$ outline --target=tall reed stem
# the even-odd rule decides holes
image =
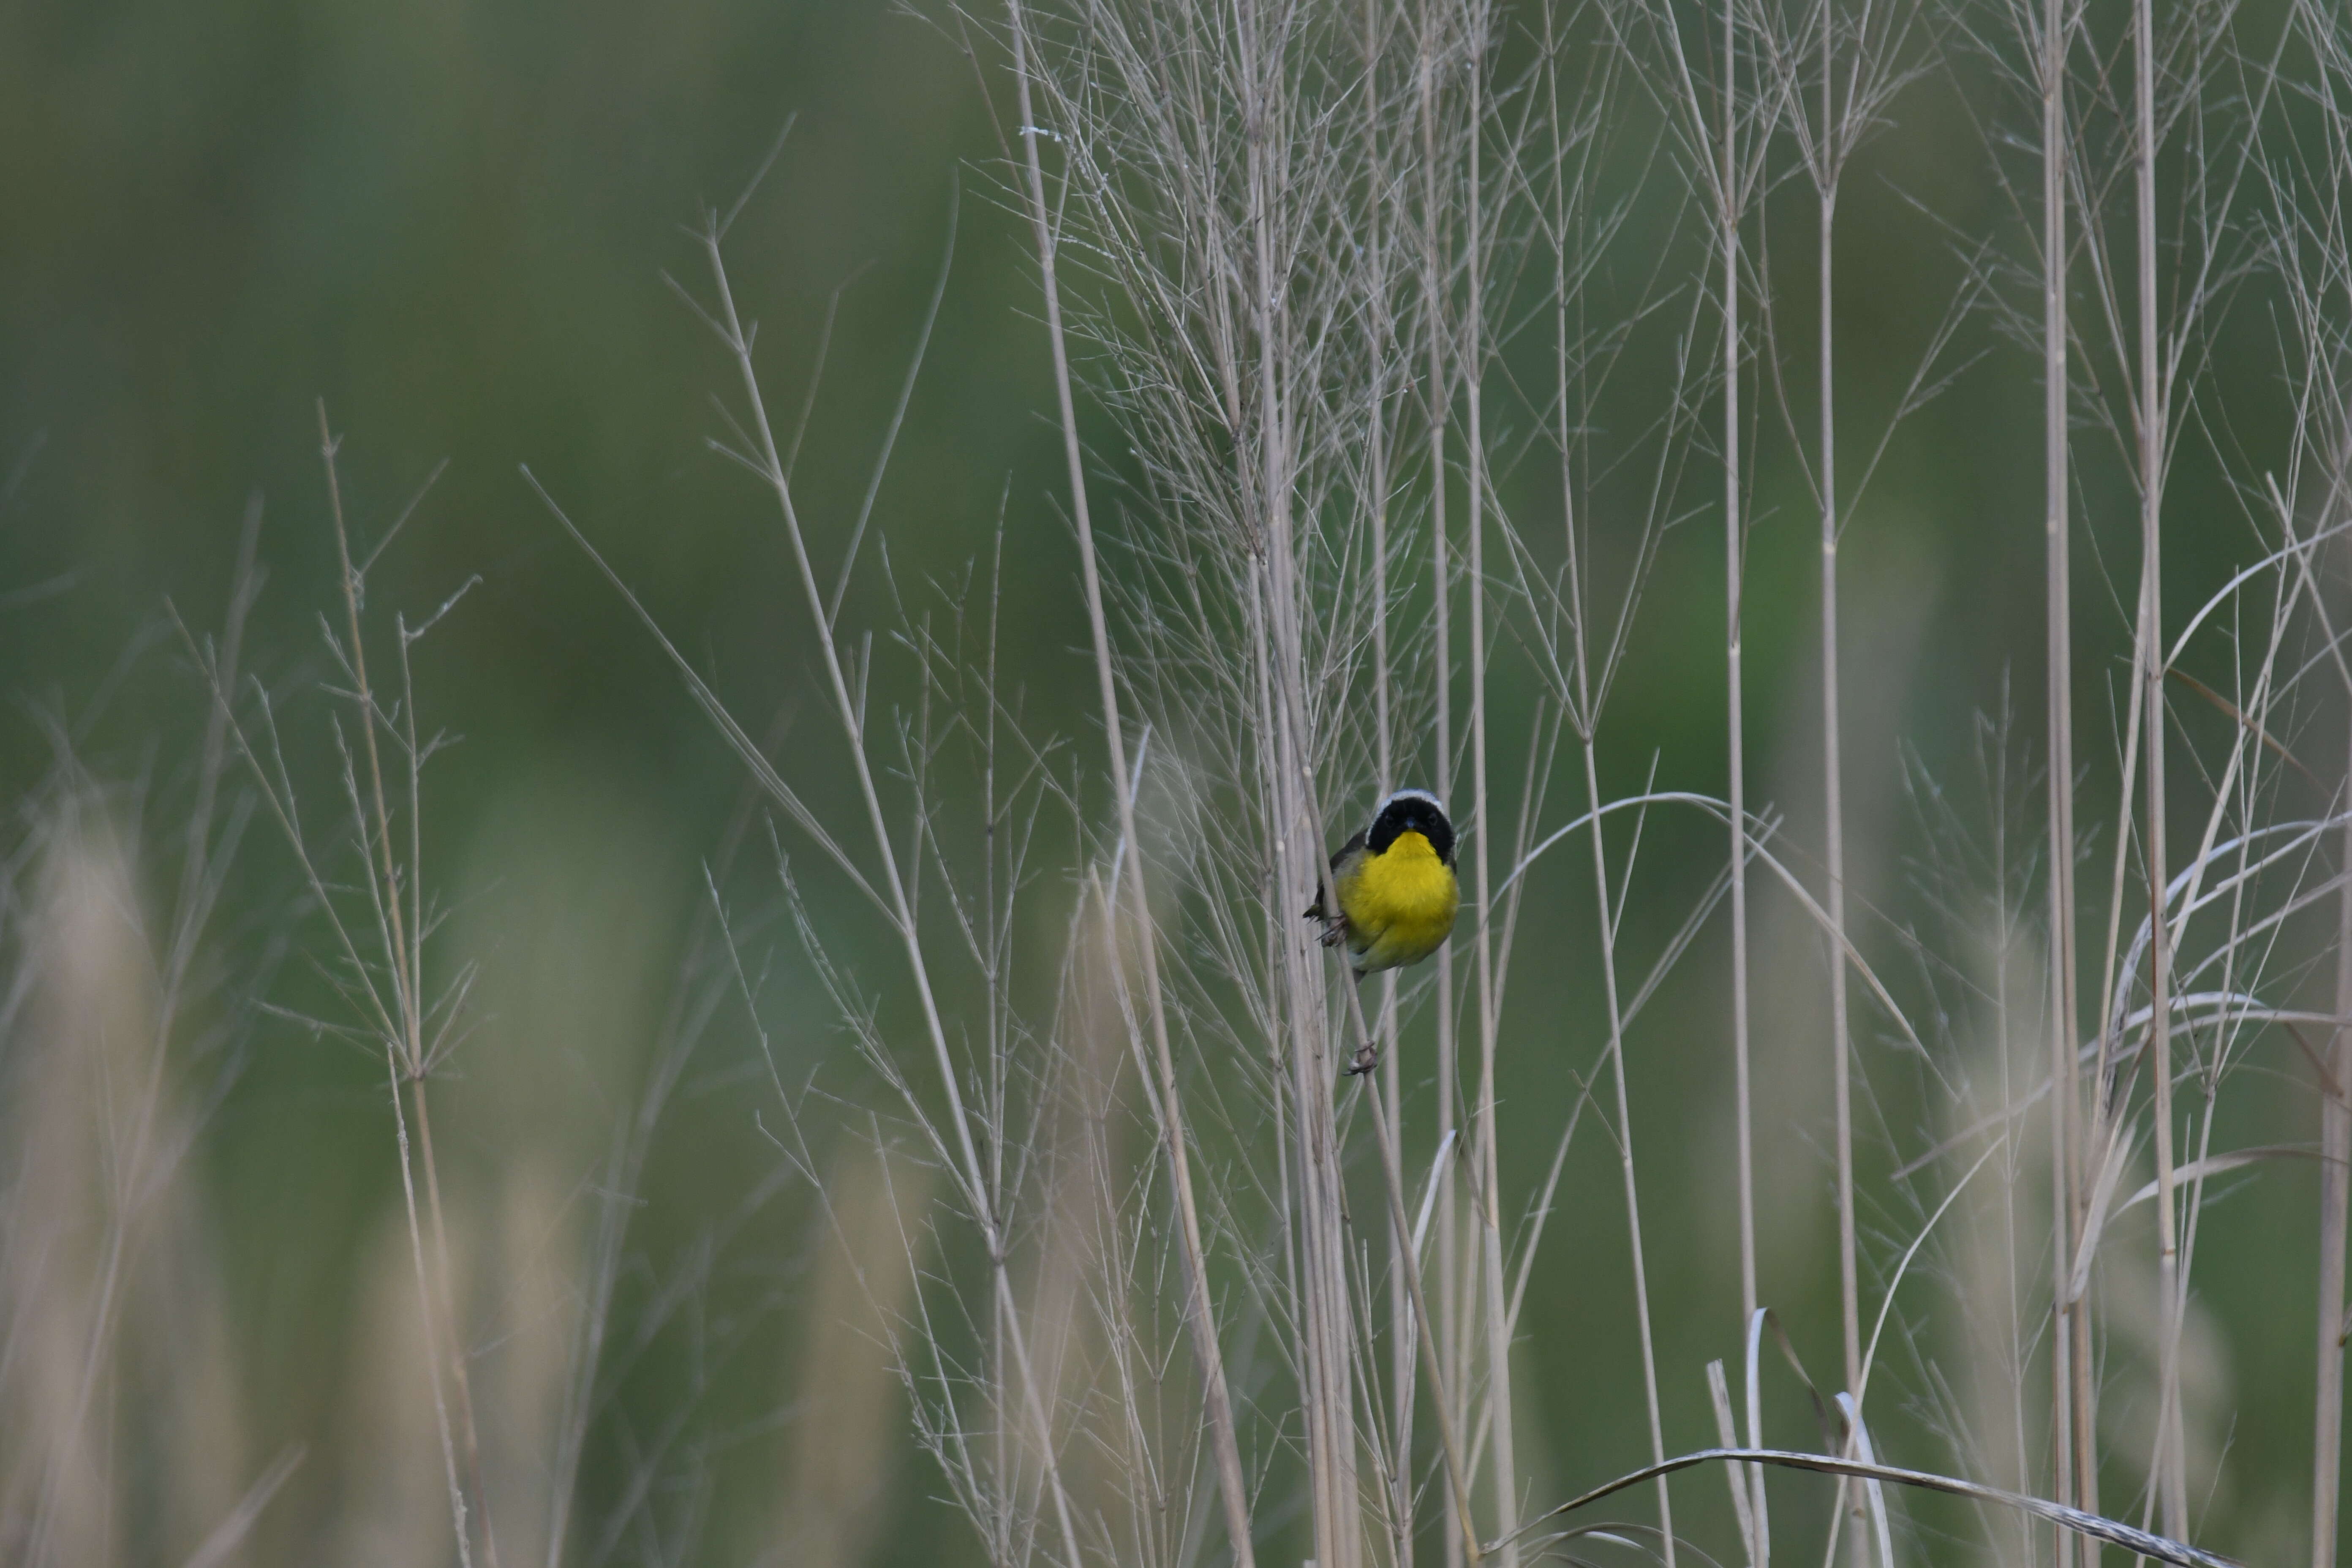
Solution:
[[[2341,1479],[2347,1207],[2352,1207],[2352,1103],[2347,1103],[2347,1086],[2352,1086],[2352,1021],[2339,1022],[2332,1037],[2322,1089],[2322,1133],[2318,1252],[2319,1294],[2315,1370],[2312,1568],[2336,1568]],[[2336,942],[2336,1010],[2339,1020],[2352,1020],[2352,735],[2347,735],[2347,782],[2337,805],[2347,813],[2341,837]]]
[[[1208,1434],[1234,1568],[1253,1568],[1255,1561],[1246,1489],[1239,1456],[1235,1421],[1206,1277],[1206,1261],[1189,1155],[1190,1140],[1171,1051],[1160,971],[1156,927],[1151,917],[1116,679],[1113,671],[1080,439],[1078,436],[1058,282],[1056,246],[1045,194],[1033,110],[1029,48],[1023,0],[1008,0],[1032,223],[1038,252],[1066,471],[1077,538],[1110,776],[1117,803],[1125,870],[1124,884],[1143,979],[1162,1144],[1178,1213],[1189,1334],[1202,1382]]]
[[[1505,1288],[1499,1219],[1499,1163],[1496,1105],[1496,1015],[1492,947],[1486,643],[1484,542],[1487,475],[1483,419],[1485,242],[1482,181],[1482,122],[1486,21],[1482,0],[1471,0],[1466,8],[1469,93],[1468,173],[1466,184],[1467,288],[1464,378],[1467,421],[1465,453],[1468,468],[1466,534],[1470,631],[1475,959],[1480,1058],[1475,1134],[1484,1172],[1477,1208],[1481,1229],[1488,1404],[1492,1439],[1494,1498],[1502,1568],[1518,1568],[1514,1521],[1518,1504],[1510,1381],[1508,1302]]]
[[[1376,790],[1381,799],[1397,788],[1390,645],[1389,516],[1389,374],[1395,345],[1385,213],[1390,195],[1382,138],[1380,63],[1383,50],[1382,0],[1366,0],[1364,11],[1364,137],[1371,166],[1368,184],[1370,279],[1367,300],[1371,337],[1370,361],[1373,369],[1365,468],[1370,519]],[[1399,1236],[1389,1280],[1389,1321],[1392,1325],[1390,1372],[1393,1405],[1388,1486],[1396,1568],[1412,1568],[1414,1555],[1413,1507],[1414,1346],[1402,1326],[1411,1318],[1423,1338],[1432,1331],[1429,1319],[1415,1310],[1419,1264],[1407,1236]],[[1391,1149],[1402,1147],[1403,1113],[1396,974],[1384,971],[1380,979],[1376,1029],[1381,1077],[1376,1108]],[[1443,1384],[1433,1363],[1432,1394],[1440,1396],[1440,1418],[1452,1419],[1441,1402]]]
[[[1243,478],[1256,491],[1272,681],[1276,798],[1267,803],[1276,847],[1276,916],[1305,906],[1321,875],[1320,827],[1313,799],[1312,749],[1303,693],[1305,662],[1293,486],[1297,461],[1290,422],[1286,281],[1278,267],[1274,225],[1286,191],[1277,155],[1285,153],[1279,58],[1255,0],[1237,7],[1238,70],[1250,136],[1247,161],[1252,313],[1256,339],[1255,472]],[[1307,1321],[1309,1457],[1316,1481],[1318,1563],[1328,1568],[1358,1568],[1362,1557],[1351,1357],[1355,1347],[1341,1183],[1331,1091],[1336,1068],[1324,1011],[1319,951],[1296,919],[1286,921],[1281,950],[1290,1016],[1293,1084],[1297,1113],[1303,1251],[1301,1311]]]
[[[1860,1400],[1862,1372],[1853,1169],[1843,816],[1838,617],[1838,558],[1840,539],[1835,437],[1834,354],[1834,234],[1843,131],[1835,108],[1837,38],[1831,0],[1822,0],[1817,13],[1822,49],[1821,120],[1813,156],[1817,190],[1819,416],[1820,597],[1826,890],[1831,952],[1830,994],[1842,1342],[1845,1386],[1851,1397]],[[1841,1479],[1838,1497],[1855,1513],[1851,1539],[1856,1563],[1867,1563],[1867,1536],[1861,1528],[1864,1489]]]
[[[2079,1228],[2080,1091],[2077,1028],[2071,675],[2070,479],[2066,184],[2071,152],[2065,112],[2065,77],[2070,31],[2066,0],[2043,0],[2038,68],[2042,103],[2042,251],[2045,499],[2045,581],[2048,910],[2053,1237],[2052,1439],[2055,1500],[2071,1505],[2075,1494],[2074,1351],[2077,1306],[2070,1299],[2074,1236]],[[2072,1531],[2053,1526],[2055,1568],[2069,1568],[2074,1540]]]
[[[751,353],[751,342],[736,306],[721,249],[722,231],[714,220],[702,239],[719,308],[712,324],[733,362],[751,418],[748,428],[755,443],[754,466],[777,503],[816,642],[834,718],[841,727],[882,879],[877,900],[898,939],[943,1096],[954,1141],[952,1174],[972,1213],[991,1263],[992,1307],[1011,1356],[1015,1401],[1022,1419],[1031,1426],[1064,1555],[1072,1565],[1081,1562],[1076,1523],[1055,1447],[1052,1422],[1013,1295],[1003,1227],[979,1152],[909,891],[867,752],[863,703],[853,693],[827,605],[814,573],[785,462],[778,447]],[[559,510],[555,514],[584,546],[585,540]],[[672,660],[692,674],[672,647]]]
[[[1290,1011],[1292,1087],[1297,1120],[1302,1257],[1300,1313],[1307,1324],[1307,1411],[1318,1563],[1358,1565],[1361,1560],[1350,1358],[1354,1346],[1346,1255],[1345,1219],[1332,1098],[1337,1065],[1326,1026],[1318,971],[1319,952],[1295,921],[1286,925],[1282,952]],[[1295,610],[1297,582],[1285,502],[1277,499],[1268,537],[1266,612],[1273,671],[1278,908],[1302,907],[1321,876],[1302,702],[1298,701],[1300,642]]]
[[[1382,1118],[1371,1117],[1381,1163],[1391,1228],[1414,1327],[1414,1338],[1424,1370],[1433,1382],[1442,1454],[1447,1475],[1450,1500],[1462,1550],[1473,1568],[1479,1568],[1485,1560],[1475,1529],[1461,1445],[1450,1415],[1450,1403],[1444,1395],[1443,1375],[1406,1209],[1397,1148]],[[1343,983],[1346,1005],[1359,1041],[1370,1047],[1375,1038],[1364,1017],[1355,976]],[[1337,904],[1337,890],[1327,886],[1324,895]]]
[[[391,975],[402,1035],[403,1073],[411,1089],[438,1271],[438,1305],[450,1342],[450,1371],[467,1468],[480,1513],[487,1563],[497,1568],[498,1553],[483,1487],[479,1446],[462,1331],[457,1314],[452,1285],[452,1267],[425,1089],[424,1004],[420,996],[422,922],[404,911],[403,881],[394,858],[394,837],[376,732],[379,712],[367,671],[359,606],[361,581],[352,563],[337,465],[339,439],[331,433],[322,399],[317,410],[343,596],[352,668],[368,773],[382,889],[376,900],[386,924]],[[462,1510],[457,1522],[462,1559],[468,1556]],[[413,866],[407,893],[422,897]],[[407,1141],[404,1125],[400,1141],[405,1160]]]
[[[1723,317],[1725,559],[1727,768],[1732,942],[1732,993],[1742,1332],[1753,1320],[1759,1305],[1754,1207],[1749,1016],[1742,649],[1745,537],[1742,516],[1741,453],[1740,237],[1737,132],[1738,70],[1737,0],[1725,0],[1723,10],[1723,69],[1720,165],[1717,174]],[[1762,1469],[1750,1468],[1749,1482],[1754,1498],[1761,1499],[1764,1485]],[[1666,1506],[1661,1479],[1661,1506]]]
[[[1838,557],[1840,539],[1835,440],[1833,245],[1842,132],[1835,106],[1836,40],[1831,0],[1822,0],[1818,14],[1822,38],[1822,121],[1817,157],[1820,419],[1819,442],[1822,664],[1827,899],[1831,942],[1831,998],[1843,1349],[1846,1389],[1859,1399],[1861,1367],[1851,1092],[1851,1054],[1847,976],[1838,616]]]
[[[1616,921],[1610,905],[1608,868],[1602,833],[1595,743],[1588,734],[1582,747],[1588,807],[1591,813],[1592,854],[1601,931],[1604,994],[1610,1023],[1609,1052],[1612,1073],[1621,1174],[1628,1210],[1633,1278],[1654,1464],[1664,1464],[1663,1425],[1647,1286],[1645,1253],[1638,1201],[1630,1109],[1622,1047],[1622,1013],[1615,969]],[[1675,1553],[1670,1495],[1663,1475],[1656,1481],[1663,1558],[1671,1568]],[[1752,1484],[1755,1495],[1761,1496],[1760,1479]]]
[[[2156,1142],[2160,1323],[2158,1458],[2155,1480],[2166,1531],[2178,1540],[2187,1537],[2187,1493],[2179,1398],[2180,1284],[2175,1206],[2170,1048],[2170,935],[2166,910],[2167,864],[2160,518],[2167,402],[2160,383],[2157,289],[2154,0],[2134,0],[2138,363],[2137,437],[2143,564],[2140,610],[2147,755],[2145,851],[2149,895],[2152,1079]]]
[[[1433,661],[1433,788],[1442,800],[1454,800],[1451,609],[1446,439],[1452,398],[1444,320],[1444,215],[1438,174],[1437,89],[1440,48],[1439,20],[1433,0],[1421,0],[1417,94],[1423,170],[1422,310],[1427,358],[1425,395],[1428,428]],[[1453,1161],[1446,1160],[1437,1169],[1438,1337],[1444,1351],[1444,1392],[1433,1395],[1453,1400],[1452,1419],[1457,1431],[1467,1427],[1467,1359],[1460,1282],[1459,1202]],[[1459,1071],[1453,946],[1449,942],[1438,950],[1434,987],[1438,1147],[1454,1147],[1448,1140],[1457,1131]],[[1459,1545],[1449,1533],[1444,1547],[1446,1568],[1461,1568]]]

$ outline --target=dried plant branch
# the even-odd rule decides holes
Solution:
[[[2105,1542],[2181,1568],[2243,1568],[2232,1560],[2083,1510],[1945,1476],[1881,1465],[1780,1450],[1750,1447],[1706,1449],[1664,1461],[1669,1473],[1713,1462],[1772,1466],[1870,1481],[1902,1485],[2011,1509],[2061,1526],[2086,1539]],[[1573,1512],[1622,1490],[1654,1479],[1661,1467],[1654,1465],[1620,1478],[1547,1511],[1526,1528]]]

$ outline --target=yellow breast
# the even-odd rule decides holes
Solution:
[[[1413,963],[1433,952],[1449,936],[1458,909],[1459,892],[1455,873],[1435,853],[1427,837],[1414,831],[1401,834],[1381,855],[1364,855],[1343,871],[1338,890],[1347,924],[1347,941],[1359,973],[1369,973]]]

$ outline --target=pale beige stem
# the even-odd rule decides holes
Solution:
[[[2163,693],[2160,517],[2167,401],[2160,384],[2157,287],[2155,94],[2157,89],[2152,0],[2134,0],[2138,363],[2137,455],[2143,554],[2141,630],[2147,647],[2140,669],[2146,710],[2146,855],[2149,900],[2151,1014],[2150,1040],[2158,1187],[2158,1280],[2160,1316],[2158,1463],[2154,1479],[2167,1533],[2179,1540],[2187,1535],[2187,1483],[2179,1393],[2180,1291],[2174,1183],[2170,1035],[2170,936],[2166,913],[2166,734]]]
[[[1476,1533],[1461,1447],[1446,1398],[1437,1347],[1429,1318],[1419,1263],[1407,1215],[1397,1149],[1381,1117],[1370,1116],[1378,1140],[1399,1267],[1406,1285],[1423,1372],[1431,1380],[1454,1515],[1465,1556],[1475,1568],[1485,1560]],[[1375,1040],[1362,1015],[1360,997],[1352,984],[1346,984],[1347,1001],[1357,1038],[1370,1047]]]
[[[1365,0],[1365,137],[1372,163],[1370,194],[1371,357],[1375,378],[1370,403],[1366,472],[1369,477],[1376,788],[1382,799],[1396,788],[1389,620],[1389,533],[1388,368],[1393,343],[1383,214],[1387,198],[1381,136],[1378,64],[1381,54],[1381,0]],[[1393,1408],[1388,1481],[1396,1568],[1412,1568],[1414,1553],[1413,1352],[1403,1334],[1391,1332],[1390,1372]],[[1377,1109],[1391,1144],[1402,1146],[1403,1112],[1396,977],[1392,972],[1381,974],[1377,1030],[1382,1068]],[[1417,1270],[1418,1259],[1401,1253],[1391,1273],[1389,1311],[1391,1325],[1402,1323],[1412,1310],[1404,1272],[1409,1262]]]
[[[2069,152],[2063,82],[2068,51],[2067,0],[2044,0],[2039,70],[2042,101],[2042,246],[2045,510],[2046,751],[2053,1247],[2052,1435],[2053,1496],[2062,1505],[2074,1503],[2077,1471],[2074,1436],[2076,1413],[2073,1367],[2077,1306],[2069,1298],[2074,1236],[2080,1225],[2080,1098],[2077,1021],[2071,688],[2070,482],[2066,188]],[[2053,1525],[2053,1568],[2070,1568],[2075,1538],[2071,1531]]]
[[[2352,1205],[2352,1104],[2346,1099],[2352,1081],[2352,1021],[2336,1026],[2328,1054],[2329,1075],[2323,1083],[2320,1215],[2312,1546],[2312,1568],[2336,1568],[2342,1462],[2347,1212]],[[2336,942],[2336,1011],[2339,1019],[2352,1020],[2352,812],[2347,812],[2340,857]],[[2352,739],[2347,739],[2347,795],[2352,795]]]
[[[907,961],[955,1140],[955,1178],[971,1207],[991,1262],[994,1292],[1014,1367],[1022,1414],[1033,1425],[1066,1560],[1075,1567],[1081,1560],[1075,1522],[1055,1450],[1050,1415],[1038,1384],[1012,1292],[1003,1229],[991,1197],[909,896],[866,751],[861,705],[853,694],[814,573],[794,498],[766,410],[747,334],[733,299],[715,222],[703,239],[720,308],[717,324],[735,366],[752,417],[749,428],[758,442],[760,471],[777,501],[818,648],[835,719],[843,728],[868,827],[883,872],[884,903]]]
[[[1717,194],[1722,277],[1724,410],[1723,455],[1725,503],[1727,797],[1730,829],[1730,896],[1732,935],[1732,993],[1742,1328],[1753,1320],[1759,1304],[1755,1233],[1748,999],[1742,643],[1745,542],[1741,502],[1739,262],[1740,241],[1737,194],[1737,0],[1725,0],[1721,146]],[[1663,1436],[1653,1419],[1654,1462],[1663,1462]],[[1750,1471],[1751,1491],[1760,1498],[1764,1485],[1760,1468]],[[1662,1520],[1668,1506],[1664,1477],[1659,1481]],[[1672,1535],[1668,1526],[1665,1547],[1671,1568]]]
[[[1320,876],[1319,814],[1314,809],[1309,738],[1301,690],[1305,668],[1291,487],[1296,469],[1286,396],[1285,288],[1275,259],[1274,215],[1286,195],[1274,154],[1286,150],[1276,57],[1264,37],[1255,0],[1238,7],[1239,72],[1251,126],[1246,174],[1251,197],[1252,302],[1257,342],[1257,472],[1249,476],[1258,488],[1276,718],[1276,799],[1269,803],[1277,849],[1277,909],[1302,908],[1305,895]],[[1310,1454],[1324,1478],[1318,1489],[1318,1561],[1325,1568],[1359,1568],[1362,1554],[1350,1354],[1354,1346],[1339,1155],[1331,1104],[1331,1057],[1320,989],[1319,952],[1297,921],[1291,921],[1282,948],[1292,1020],[1292,1058],[1298,1112],[1303,1237],[1307,1244],[1302,1279],[1310,1363]]]
[[[1445,208],[1439,191],[1436,134],[1437,16],[1431,0],[1422,0],[1418,91],[1423,169],[1422,290],[1426,347],[1434,689],[1433,784],[1441,800],[1454,799],[1449,534],[1446,474],[1446,429],[1453,400],[1445,345],[1441,239]],[[1443,1162],[1438,1171],[1437,1243],[1439,1293],[1437,1323],[1456,1429],[1467,1424],[1467,1347],[1460,1283],[1459,1204],[1453,1162]],[[1457,1130],[1458,1049],[1455,1031],[1454,957],[1450,942],[1437,953],[1434,995],[1438,1098],[1436,1131],[1442,1148]],[[1461,1568],[1459,1548],[1449,1535],[1445,1546],[1445,1568]]]
[[[1822,693],[1826,897],[1832,939],[1830,989],[1843,1348],[1846,1387],[1858,1397],[1861,1363],[1856,1226],[1854,1214],[1849,1003],[1846,958],[1846,880],[1843,803],[1838,612],[1838,563],[1841,528],[1837,509],[1833,376],[1833,237],[1837,194],[1833,152],[1825,146],[1820,155],[1830,168],[1819,189],[1819,371],[1821,381],[1819,448],[1821,588],[1820,626]],[[1822,0],[1823,68],[1822,138],[1837,135],[1831,101],[1834,58],[1827,0]]]
[[[1466,189],[1467,289],[1464,382],[1466,404],[1467,519],[1471,680],[1475,948],[1480,1057],[1475,1132],[1484,1175],[1476,1210],[1480,1223],[1489,1417],[1492,1438],[1494,1500],[1502,1568],[1517,1568],[1516,1450],[1510,1376],[1507,1297],[1504,1284],[1499,1215],[1499,1161],[1496,1103],[1496,1011],[1490,921],[1491,896],[1487,722],[1487,662],[1483,545],[1486,474],[1483,422],[1484,263],[1481,119],[1485,62],[1485,18],[1478,0],[1468,4],[1470,124]]]
[[[1150,912],[1116,679],[1113,671],[1082,451],[1076,423],[1058,283],[1056,247],[1044,186],[1037,136],[1032,129],[1024,132],[1030,212],[1039,258],[1066,470],[1070,488],[1111,778],[1117,803],[1126,875],[1123,879],[1143,977],[1162,1142],[1176,1201],[1191,1341],[1200,1373],[1210,1442],[1235,1568],[1253,1568],[1255,1559],[1247,1493],[1239,1455],[1235,1421],[1206,1277],[1205,1255],[1189,1157],[1189,1134],[1173,1064],[1159,964],[1157,932]],[[1022,126],[1034,127],[1029,51],[1022,0],[1008,0]]]
[[[398,1077],[408,1079],[414,1091],[419,1132],[419,1153],[426,1177],[427,1207],[433,1227],[439,1276],[437,1294],[451,1343],[450,1363],[467,1463],[481,1517],[486,1557],[491,1568],[498,1568],[495,1537],[482,1485],[480,1450],[462,1333],[454,1301],[451,1265],[436,1159],[425,1108],[424,1005],[419,993],[421,955],[412,947],[403,905],[403,889],[393,850],[393,833],[376,732],[378,715],[367,670],[359,607],[360,579],[352,563],[336,460],[338,445],[321,399],[316,406],[347,621],[349,649],[374,818],[372,835],[377,841],[382,888],[375,901],[387,925],[387,940],[404,1058]],[[462,1515],[458,1526],[462,1556],[469,1556]],[[420,1290],[425,1285],[419,1252]]]

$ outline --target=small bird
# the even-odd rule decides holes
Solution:
[[[1328,912],[1321,889],[1305,916],[1325,921],[1324,945],[1346,942],[1358,977],[1417,963],[1437,950],[1450,935],[1459,905],[1459,886],[1453,864],[1456,837],[1440,800],[1426,791],[1404,788],[1382,800],[1368,830],[1355,834],[1330,858],[1330,884],[1339,900],[1337,918]]]
[[[1321,888],[1305,915],[1324,921],[1323,945],[1346,942],[1357,978],[1421,962],[1444,943],[1454,925],[1459,904],[1459,884],[1453,866],[1455,835],[1440,801],[1429,792],[1405,788],[1382,800],[1369,829],[1353,835],[1330,858],[1330,888],[1337,892],[1339,914],[1328,913]],[[1369,1072],[1378,1064],[1377,1047],[1367,1038],[1347,1070],[1350,1077]]]

